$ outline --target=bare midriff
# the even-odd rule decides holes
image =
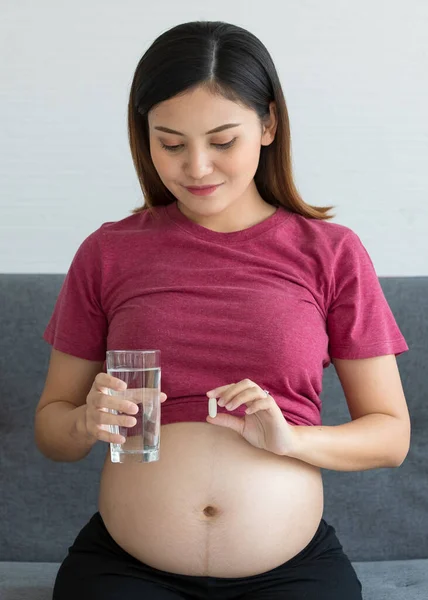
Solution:
[[[111,536],[124,550],[143,563],[158,569],[178,574],[219,577],[246,577],[270,570],[288,561],[306,547],[315,535],[323,514],[323,487],[320,469],[296,459],[277,455],[254,447],[234,431],[204,422],[183,422],[161,426],[160,461],[145,463],[111,463],[108,448],[100,482],[99,511]]]

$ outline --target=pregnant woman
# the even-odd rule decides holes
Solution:
[[[320,468],[351,471],[400,466],[408,451],[410,435],[409,417],[395,357],[408,349],[380,286],[371,259],[357,234],[345,226],[329,222],[331,208],[306,205],[293,184],[289,119],[278,75],[267,49],[256,37],[240,27],[220,22],[197,22],[178,25],[157,38],[138,63],[130,91],[128,119],[131,154],[146,203],[121,220],[103,223],[81,243],[72,261],[43,338],[53,346],[46,382],[35,416],[36,440],[40,452],[55,461],[79,461],[98,443],[105,443],[106,455],[101,477],[98,510],[77,534],[57,574],[54,600],[200,599],[283,600],[360,600],[362,586],[331,525],[323,519],[323,486]],[[111,463],[108,442],[121,442],[121,436],[108,432],[111,424],[133,427],[135,420],[123,396],[108,396],[108,388],[119,390],[119,380],[105,373],[105,356],[108,349],[161,349],[162,363],[161,460],[150,463]],[[337,369],[352,420],[338,426],[321,426],[322,371],[331,364]],[[209,398],[216,398],[217,416],[208,416]],[[111,414],[118,405],[129,415]]]

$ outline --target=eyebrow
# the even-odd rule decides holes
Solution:
[[[206,135],[214,133],[217,133],[230,128],[236,127],[242,124],[238,123],[230,123],[228,124],[222,125],[211,130],[207,132],[206,131]],[[186,135],[182,133],[162,126],[158,126],[154,128],[154,129],[167,133],[175,134],[176,135],[182,136]]]

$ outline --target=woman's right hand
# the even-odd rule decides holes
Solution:
[[[135,426],[137,421],[133,415],[137,414],[139,410],[138,405],[120,393],[126,391],[126,383],[121,380],[106,373],[100,373],[96,376],[86,400],[86,409],[84,419],[84,429],[86,433],[90,438],[110,443],[122,444],[125,440],[122,435],[110,433],[109,426],[114,425],[131,428]],[[121,413],[127,413],[117,415],[109,412],[109,409],[113,409]],[[165,401],[167,397],[165,393],[161,393],[161,402]],[[112,390],[117,394],[109,396],[108,389]]]

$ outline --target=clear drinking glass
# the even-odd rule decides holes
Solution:
[[[109,395],[122,395],[138,405],[139,410],[137,414],[133,415],[137,420],[135,427],[125,427],[117,425],[109,425],[109,432],[119,434],[127,439],[123,444],[110,443],[111,461],[115,463],[131,462],[150,462],[160,460],[160,420],[161,404],[160,400],[161,384],[160,350],[109,350],[106,354],[107,373],[126,382],[127,390],[119,392],[109,389]],[[113,414],[127,414],[112,409],[108,410]]]

